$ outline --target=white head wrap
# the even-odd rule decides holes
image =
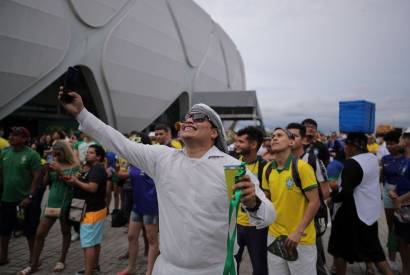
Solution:
[[[215,146],[220,150],[223,152],[227,153],[228,151],[225,134],[224,128],[221,120],[219,115],[210,107],[207,105],[202,103],[198,103],[198,104],[193,105],[190,111],[190,112],[194,112],[201,113],[207,115],[212,123],[217,129],[218,133],[218,137],[215,142]]]

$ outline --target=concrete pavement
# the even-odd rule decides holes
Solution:
[[[102,246],[100,263],[101,267],[101,274],[115,274],[123,269],[127,264],[126,260],[118,261],[118,257],[127,251],[127,234],[124,232],[126,228],[111,228],[110,223],[111,217],[108,217],[105,227],[104,239]],[[50,232],[46,240],[44,249],[41,258],[42,265],[36,274],[45,275],[52,273],[53,268],[59,258],[62,243],[59,224],[57,222]],[[0,275],[15,274],[28,265],[28,247],[24,237],[12,238],[10,243],[9,254],[10,263],[4,266],[0,266]],[[79,241],[72,242],[67,258],[66,269],[61,274],[75,274],[75,272],[83,268],[83,256]],[[145,274],[146,259],[143,255],[143,242],[140,237],[139,254],[137,262],[138,269],[136,274],[141,275]],[[379,233],[382,245],[386,244],[387,236],[387,226],[383,215],[379,223]],[[356,263],[348,266],[348,274],[365,274],[365,265],[361,263]],[[246,250],[243,262],[241,265],[241,274],[247,275],[251,273],[252,268]],[[329,228],[324,237],[324,245],[327,250]],[[331,257],[327,254],[327,264],[331,265]]]

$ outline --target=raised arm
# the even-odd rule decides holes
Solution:
[[[61,102],[62,91],[60,87],[59,99],[61,103],[68,113],[69,113],[76,118],[80,125],[80,130],[99,142],[107,149],[127,159],[129,163],[140,168],[153,178],[156,177],[155,173],[156,161],[159,159],[170,150],[173,150],[163,146],[154,146],[139,144],[126,138],[118,131],[106,124],[89,112],[88,112],[84,106],[80,95],[74,92],[70,92],[69,95],[73,97],[73,101],[70,103]]]

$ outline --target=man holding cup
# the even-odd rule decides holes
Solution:
[[[209,275],[222,274],[227,247],[228,219],[229,203],[227,199],[227,188],[224,175],[224,165],[241,164],[238,160],[226,154],[227,150],[222,123],[217,113],[206,104],[198,104],[194,105],[181,124],[180,137],[185,145],[184,149],[179,150],[163,146],[154,146],[138,144],[127,139],[119,132],[102,122],[84,108],[81,97],[77,93],[71,92],[73,99],[72,103],[62,103],[66,110],[77,119],[80,125],[80,129],[97,140],[108,149],[126,158],[131,164],[141,168],[152,178],[156,184],[159,205],[160,235],[160,247],[161,255],[157,258],[154,268],[153,274]],[[248,171],[241,181],[234,185],[233,190],[241,189],[241,200],[252,224],[259,228],[265,227],[273,222],[275,218],[275,212],[272,205],[261,190],[257,188],[258,182],[256,177]]]

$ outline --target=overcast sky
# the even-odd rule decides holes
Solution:
[[[376,103],[376,123],[390,123],[403,127],[410,127],[410,0],[301,0],[297,1],[279,0],[194,0],[221,26],[234,41],[244,61],[247,80],[247,89],[256,90],[265,123],[269,127],[284,125],[292,121],[300,121],[306,117],[313,117],[318,121],[320,129],[326,132],[338,129],[338,102],[342,100],[363,99]]]

